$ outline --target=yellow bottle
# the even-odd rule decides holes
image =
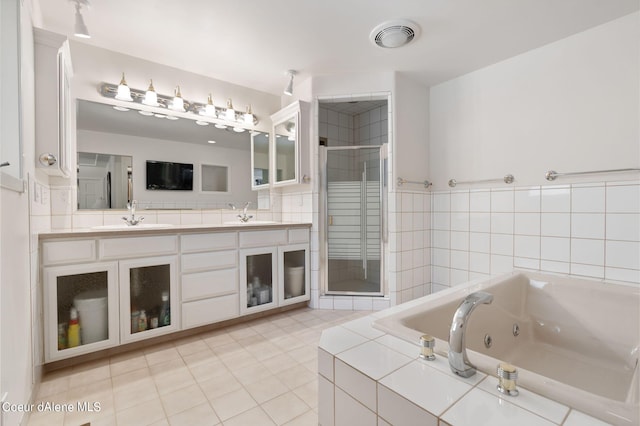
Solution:
[[[73,306],[70,311],[70,319],[69,323],[68,332],[67,343],[69,348],[75,347],[80,345],[80,325],[79,325],[77,309]]]

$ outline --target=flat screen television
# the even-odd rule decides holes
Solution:
[[[148,160],[146,163],[146,188],[149,190],[193,190],[193,164],[189,164]]]

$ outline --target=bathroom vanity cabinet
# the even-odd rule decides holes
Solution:
[[[45,362],[51,362],[229,319],[309,300],[309,224],[176,228],[171,229],[53,233],[40,235],[44,309]],[[80,336],[76,339],[71,310],[78,311]]]

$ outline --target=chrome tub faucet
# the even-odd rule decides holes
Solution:
[[[465,341],[465,335],[467,323],[472,312],[479,304],[490,304],[493,300],[493,295],[482,291],[478,291],[468,295],[459,306],[454,314],[450,330],[448,359],[451,370],[456,374],[465,378],[470,377],[476,373],[476,369],[474,365],[470,363],[467,357]]]

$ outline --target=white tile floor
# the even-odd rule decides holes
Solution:
[[[34,412],[30,418],[28,426],[79,426],[89,422],[91,426],[162,425],[180,426],[247,425],[317,425],[317,346],[322,330],[366,315],[371,312],[320,310],[303,308],[259,319],[136,351],[50,373],[44,377],[35,402],[72,404],[74,412]],[[100,404],[100,412],[78,411],[78,401]]]

